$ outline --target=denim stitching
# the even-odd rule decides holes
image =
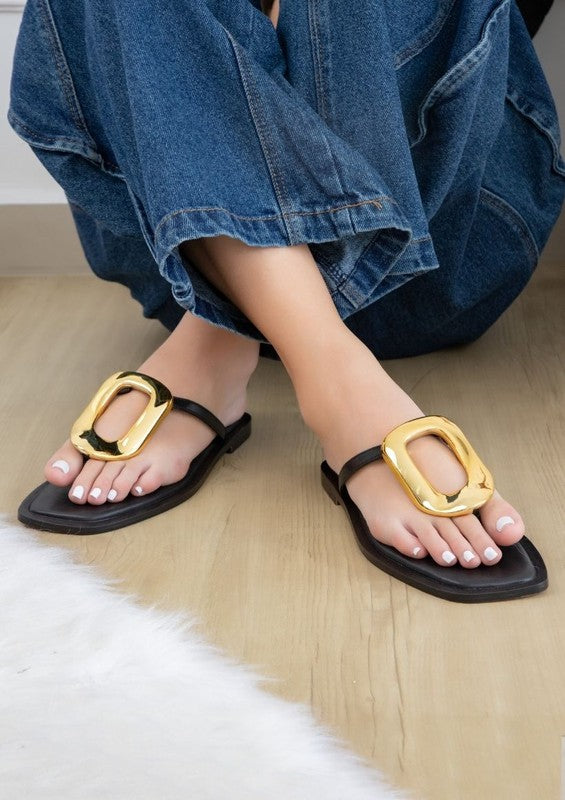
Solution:
[[[22,122],[18,117],[11,109],[8,114],[8,121],[15,127],[19,128],[30,136],[35,138],[33,142],[27,142],[32,146],[42,147],[55,152],[71,152],[75,154],[80,155],[93,164],[109,174],[119,178],[123,179],[119,166],[104,160],[97,151],[91,150],[87,147],[82,139],[63,136],[50,137],[31,128]],[[70,151],[63,147],[55,146],[60,142],[67,142],[71,145],[75,145],[81,152]],[[88,154],[92,151],[93,155]],[[52,146],[48,146],[51,142]]]
[[[253,39],[255,27],[255,17],[258,10],[254,7],[252,3],[250,3],[250,20],[248,36],[247,42],[251,43]],[[258,12],[261,13],[263,12]]]
[[[493,11],[486,24],[482,35],[478,43],[445,74],[430,90],[420,108],[418,117],[419,135],[410,145],[411,148],[418,144],[424,137],[427,132],[426,118],[430,109],[437,101],[445,98],[461,85],[467,75],[483,62],[492,49],[491,29],[497,21],[498,16],[508,9],[510,0],[502,0],[499,6]]]
[[[334,294],[341,292],[342,288],[350,281],[361,260],[365,255],[373,246],[378,238],[382,235],[383,229],[379,229],[370,239],[361,252],[348,272],[339,271],[339,280],[337,280],[334,290]],[[349,289],[356,292],[356,302],[360,302],[361,300],[359,287],[353,286]]]
[[[399,68],[423,51],[439,34],[444,25],[448,19],[456,0],[445,0],[442,7],[437,15],[426,29],[418,35],[417,39],[396,53],[394,57],[395,61],[395,70]]]
[[[324,70],[324,58],[322,52],[320,0],[308,0],[308,15],[311,37],[310,37],[316,88],[316,110],[319,116],[328,123],[331,118],[331,113],[327,99],[330,93],[325,91]],[[334,153],[325,136],[323,136],[323,141],[334,168],[334,172],[340,193],[344,195],[344,187],[342,183]],[[348,214],[350,227],[354,227],[352,217]]]
[[[520,235],[524,245],[533,262],[538,260],[539,254],[538,248],[533,235],[529,227],[524,219],[516,209],[501,197],[482,186],[480,192],[480,198],[498,212],[505,220]]]
[[[324,85],[321,58],[321,41],[319,31],[319,21],[317,15],[317,5],[320,0],[308,0],[308,17],[311,34],[312,54],[315,80],[317,112],[323,119],[327,119]]]
[[[264,221],[275,220],[290,216],[318,215],[336,212],[347,208],[351,208],[369,204],[374,205],[377,209],[382,210],[382,205],[381,201],[385,200],[392,204],[398,205],[393,198],[386,196],[379,196],[379,197],[355,203],[340,205],[317,211],[298,211],[282,212],[281,214],[265,216],[244,216],[236,214],[222,207],[202,207],[178,209],[162,218],[155,230],[155,236],[157,237],[159,230],[174,217],[180,214],[185,214],[204,211],[221,211],[237,219],[253,221]]]
[[[65,136],[61,136],[51,137],[30,128],[20,121],[19,117],[12,112],[10,112],[9,117],[28,134],[48,143],[55,143],[61,141],[67,141],[71,143],[75,143],[79,145],[84,149],[84,143],[82,139]]]
[[[87,129],[85,121],[82,114],[67,62],[63,51],[61,42],[55,24],[51,9],[47,0],[38,0],[39,7],[42,11],[54,53],[55,64],[59,77],[62,89],[67,102],[72,119],[77,126],[88,138],[90,143],[94,143]]]
[[[544,135],[548,138],[551,146],[553,155],[552,166],[555,172],[562,176],[565,176],[565,165],[562,160],[561,157],[558,139],[554,132],[554,123],[545,117],[537,108],[533,108],[527,100],[520,95],[520,93],[509,84],[508,87],[508,92],[505,99],[524,117],[530,121]]]
[[[336,292],[340,291],[349,280],[366,254],[373,246],[376,240],[382,232],[382,229],[379,229],[366,245],[355,261],[351,269],[336,286]],[[413,245],[418,245],[424,242],[432,242],[431,234],[417,238],[410,236],[402,252],[403,254],[407,249]],[[381,243],[380,247],[392,256],[395,252]],[[415,273],[411,271],[404,273],[394,273],[395,276],[406,274],[411,276]]]
[[[226,33],[230,40],[233,48],[240,76],[252,118],[269,171],[278,204],[282,213],[287,204],[287,194],[282,175],[276,164],[272,154],[273,148],[268,146],[268,127],[263,124],[262,117],[258,110],[258,106],[255,102],[253,95],[250,76],[246,74],[238,52],[238,44],[227,29]],[[287,226],[286,231],[290,244],[293,244],[293,235]]]
[[[296,211],[288,212],[283,215],[313,215],[322,214],[335,211],[339,211],[347,208],[351,208],[368,204],[373,204],[380,210],[382,210],[382,200],[386,200],[392,204],[398,205],[396,201],[391,197],[381,195],[380,197],[349,204],[343,204],[339,206],[335,206],[319,211]]]

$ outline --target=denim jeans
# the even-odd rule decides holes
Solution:
[[[252,323],[179,254],[179,244],[188,239],[225,234],[255,246],[308,244],[342,318],[379,358],[413,355],[476,338],[494,322],[527,283],[561,208],[565,191],[565,169],[554,102],[515,0],[384,0],[352,4],[342,0],[282,0],[277,30],[260,9],[260,0],[27,0],[16,49],[8,120],[66,192],[87,260],[97,276],[126,285],[145,313],[173,328],[185,309],[230,330],[262,340]]]

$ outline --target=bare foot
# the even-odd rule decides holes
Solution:
[[[448,567],[458,563],[467,568],[495,564],[503,557],[499,547],[517,542],[525,532],[519,513],[497,493],[480,509],[480,520],[473,514],[450,518],[437,517],[421,512],[412,502],[388,466],[381,461],[366,466],[350,478],[347,484],[349,494],[363,514],[374,537],[413,558],[422,558],[429,554],[438,564]],[[319,436],[328,465],[338,474],[345,461],[361,451],[380,443],[390,430],[401,423],[425,414],[385,372],[369,351],[355,338],[341,355],[332,350],[332,364],[328,359],[319,365],[319,375],[311,375],[308,387],[297,392],[305,420]],[[409,451],[417,465],[439,491],[452,494],[466,483],[466,473],[451,451],[435,436],[427,436],[410,443]]]
[[[118,503],[131,493],[138,496],[152,492],[161,486],[173,483],[184,477],[192,460],[214,439],[215,433],[199,420],[185,413],[173,410],[162,422],[158,429],[138,455],[122,461],[85,460],[68,440],[49,460],[45,468],[45,478],[57,486],[69,486],[69,498],[73,503],[99,505],[107,501]],[[236,422],[246,410],[246,386],[258,360],[258,344],[215,327],[189,314],[185,314],[178,326],[164,343],[137,369],[164,383],[174,395],[189,398],[207,407],[226,425]],[[116,439],[129,429],[147,403],[147,395],[134,390],[115,398],[96,424],[97,433],[109,440]]]

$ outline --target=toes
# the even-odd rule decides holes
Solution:
[[[87,499],[93,483],[103,468],[103,462],[90,459],[88,459],[72,483],[68,493],[68,496],[71,501],[80,504],[87,503]]]
[[[424,519],[423,513],[420,518],[416,518],[410,525],[411,530],[431,556],[439,565],[448,567],[456,564],[458,560],[457,555],[454,553],[449,544],[440,534],[433,524]]]
[[[44,470],[44,474],[47,481],[55,485],[62,486],[70,485],[75,479],[80,472],[84,463],[84,459],[81,453],[76,450],[68,439],[64,446],[58,450],[46,464]]]
[[[93,505],[100,505],[107,501],[113,499],[110,495],[113,483],[124,467],[124,461],[115,461],[113,462],[104,462],[103,468],[92,482],[91,488],[88,494],[87,501]]]
[[[444,541],[448,544],[450,551],[455,554],[460,565],[470,569],[478,567],[481,563],[481,559],[470,542],[462,533],[454,522],[452,518],[438,518],[434,524],[438,532]]]
[[[453,518],[453,523],[472,548],[480,557],[482,563],[486,565],[494,565],[501,559],[502,553],[496,542],[492,539],[484,528],[479,519],[472,514],[462,516]]]
[[[184,465],[183,474],[176,475],[174,471],[170,474],[166,474],[157,466],[148,466],[147,461],[134,459],[123,462],[108,462],[92,482],[87,499],[85,490],[84,496],[90,504],[99,505],[106,501],[118,503],[123,500],[130,494],[138,497],[152,492],[166,483],[171,483],[183,477],[186,472],[186,462]]]
[[[493,496],[480,510],[481,521],[484,528],[495,542],[503,546],[512,544],[518,541],[523,535],[525,531],[525,526],[520,516],[514,508],[501,497],[499,493],[495,491]]]
[[[131,493],[135,496],[139,496],[151,493],[162,486],[164,483],[163,475],[160,469],[154,466],[152,466],[140,475],[138,479],[134,483],[131,489]]]
[[[120,502],[138,485],[140,477],[147,468],[148,464],[133,459],[125,463],[125,464],[120,472],[112,482],[112,486],[108,494],[108,500],[112,502]],[[132,492],[137,495],[142,494],[139,492]]]
[[[380,541],[393,547],[405,555],[418,559],[423,558],[427,555],[427,551],[418,538],[413,534],[399,521],[390,521],[386,522],[381,520],[371,527],[373,533]]]

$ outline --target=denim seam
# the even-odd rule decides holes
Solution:
[[[322,120],[329,123],[332,117],[332,111],[329,103],[330,93],[325,90],[324,69],[327,65],[329,56],[324,57],[322,50],[321,21],[320,4],[321,0],[308,0],[308,14],[311,49],[313,61],[316,90],[316,111]],[[322,132],[323,139],[329,158],[332,162],[335,176],[340,194],[345,193],[335,156],[329,143]],[[354,222],[348,211],[349,224],[354,231]]]
[[[54,144],[61,141],[67,141],[76,144],[86,151],[83,141],[79,137],[59,136],[51,137],[37,131],[24,124],[16,114],[11,109],[8,115],[9,121],[14,120],[19,127],[27,133],[46,143],[52,143]]]
[[[86,125],[78,100],[70,72],[48,0],[38,0],[38,5],[42,12],[54,53],[55,65],[58,73],[61,86],[68,105],[68,109],[74,122],[77,126],[88,138],[90,144],[94,144]]]
[[[530,229],[526,222],[519,212],[508,202],[498,195],[482,186],[480,190],[480,198],[494,209],[519,234],[527,251],[533,262],[536,262],[539,258],[539,253],[536,242]]]
[[[364,205],[371,204],[382,210],[382,201],[384,200],[396,205],[396,201],[390,197],[386,196],[378,196],[378,197],[354,203],[345,204],[315,211],[296,211],[282,212],[279,214],[264,216],[245,216],[236,214],[223,207],[195,207],[178,209],[170,213],[161,219],[155,230],[155,237],[163,225],[167,224],[172,218],[180,214],[205,211],[220,211],[238,219],[253,221],[266,221],[279,219],[292,216],[320,215],[329,213],[338,212],[344,209],[356,207]]]
[[[509,84],[506,99],[522,117],[524,117],[529,121],[545,136],[549,139],[553,154],[552,165],[555,172],[565,178],[565,165],[562,160],[559,146],[559,142],[553,130],[552,124],[536,109],[534,113],[529,113],[525,107],[527,103],[517,90]],[[522,100],[522,105],[519,104]]]
[[[427,132],[426,118],[430,109],[440,100],[447,98],[451,93],[461,85],[465,78],[481,64],[488,55],[492,49],[491,38],[491,29],[495,24],[499,15],[508,8],[510,0],[503,0],[490,15],[477,44],[470,50],[446,73],[435,83],[427,94],[419,109],[418,118],[419,136],[410,144],[411,148],[418,144],[425,136]]]
[[[308,19],[311,36],[310,37],[316,92],[316,111],[322,119],[327,120],[326,101],[322,68],[321,49],[321,39],[319,31],[319,20],[317,14],[317,5],[320,0],[308,0]]]
[[[336,284],[335,293],[340,292],[346,284],[350,281],[362,259],[368,251],[374,247],[378,239],[383,234],[383,229],[379,229],[365,246],[360,254],[355,261],[350,270],[346,273],[342,273],[342,279]],[[383,252],[392,257],[393,256],[399,257],[401,253],[396,253],[393,248],[387,247],[385,243],[381,242],[378,246]],[[361,293],[358,289],[354,289],[357,293],[356,302],[361,301]],[[413,240],[409,239],[401,252],[404,252]],[[352,291],[353,287],[350,287],[350,296],[348,299],[352,300]],[[425,237],[417,241],[423,241],[432,237]],[[406,229],[401,229],[407,232]]]
[[[256,89],[252,85],[252,80],[243,67],[238,50],[239,46],[228,30],[225,31],[232,45],[242,84],[256,132],[265,158],[278,204],[282,213],[287,206],[287,193],[281,171],[276,163],[273,155],[274,149],[268,135],[268,126],[264,124],[259,108],[260,102],[255,102],[254,93]],[[290,244],[294,244],[290,228],[285,224],[285,228]]]
[[[14,128],[18,128],[33,138],[33,142],[28,141],[31,147],[35,146],[54,152],[69,152],[82,157],[112,176],[123,180],[123,176],[120,172],[119,166],[112,163],[104,161],[98,152],[86,146],[83,140],[79,138],[74,138],[62,135],[54,137],[48,136],[31,128],[26,124],[10,109],[7,116],[10,123]],[[76,150],[70,150],[69,147],[61,146],[56,145],[67,141],[71,145],[75,145]]]
[[[252,1],[250,4],[251,8],[250,13],[250,19],[248,37],[248,41],[250,44],[253,40],[255,26],[255,15],[258,10],[254,7]],[[260,10],[259,13],[263,13]]]
[[[418,36],[415,40],[394,55],[395,63],[395,69],[398,69],[420,53],[437,37],[448,19],[456,0],[445,0],[438,14],[432,21],[430,25],[422,32]]]

